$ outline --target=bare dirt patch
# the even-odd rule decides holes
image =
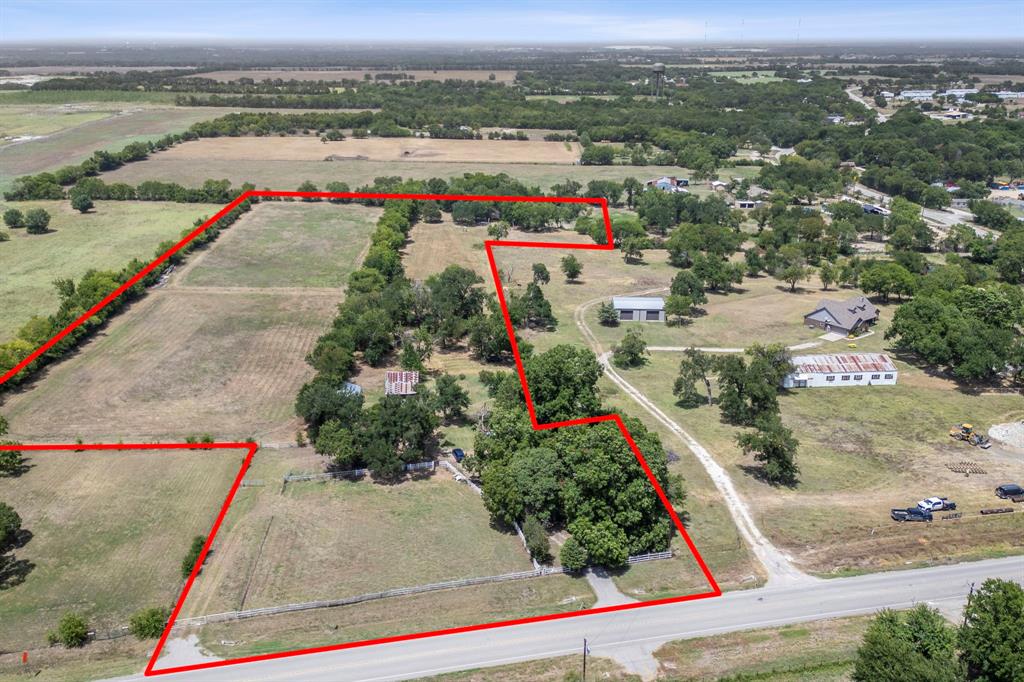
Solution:
[[[571,164],[579,158],[580,152],[577,143],[549,142],[542,141],[456,140],[421,138],[385,138],[349,139],[333,142],[321,142],[319,138],[310,136],[288,137],[240,137],[206,138],[178,146],[161,153],[162,159],[199,159],[215,158],[223,160],[252,161],[320,161],[332,157],[341,160],[452,162],[536,163],[541,164]]]

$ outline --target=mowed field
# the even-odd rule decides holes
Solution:
[[[516,72],[511,70],[457,69],[423,70],[396,69],[392,70],[352,69],[282,69],[238,70],[226,70],[201,73],[199,77],[225,82],[247,77],[258,82],[270,79],[276,79],[302,81],[316,81],[364,80],[366,74],[374,75],[380,73],[405,73],[419,81],[441,81],[450,79],[463,80],[488,81],[493,74],[495,82],[510,83],[514,81]]]
[[[223,535],[186,604],[184,616],[351,596],[442,581],[528,570],[532,567],[529,556],[515,534],[493,528],[480,497],[465,484],[456,482],[445,469],[395,484],[379,484],[367,479],[281,483],[282,476],[293,471],[323,471],[326,462],[309,449],[260,450],[247,477],[267,485],[242,489],[226,520]]]
[[[0,591],[0,651],[44,648],[46,632],[54,627],[65,612],[74,611],[86,616],[91,626],[103,632],[126,624],[132,613],[142,608],[171,605],[182,587],[180,564],[194,536],[207,534],[244,458],[244,451],[160,451],[144,450],[113,452],[29,452],[26,472],[15,478],[0,478],[0,497],[20,514],[23,526],[32,536],[14,555],[31,566],[23,582]]]
[[[68,201],[34,201],[30,202],[0,202],[0,212],[11,207],[24,211],[34,208],[43,208],[51,214],[48,234],[28,235],[24,229],[3,229],[10,237],[10,241],[0,242],[0,300],[4,301],[0,320],[0,342],[12,337],[23,324],[34,315],[46,316],[54,312],[60,302],[52,281],[59,278],[79,279],[88,269],[121,269],[133,258],[152,260],[158,244],[165,240],[178,238],[183,230],[191,227],[195,219],[215,213],[220,206],[158,202],[131,202],[97,201],[95,209],[85,214],[73,210]]]
[[[219,238],[213,247],[195,255],[174,280],[174,285],[210,287],[328,287],[343,288],[351,272],[355,270],[369,244],[369,239],[382,209],[354,204],[337,205],[324,202],[265,202],[242,218]]]
[[[160,154],[164,158],[196,161],[214,158],[226,161],[318,161],[333,157],[343,160],[446,162],[476,163],[481,162],[570,164],[579,159],[580,151],[578,143],[551,142],[531,140],[453,140],[409,137],[401,138],[351,138],[341,141],[323,142],[315,136],[292,136],[288,137],[230,137],[206,138],[178,145]]]
[[[536,186],[547,192],[552,185],[573,179],[584,184],[592,180],[614,180],[619,182],[628,177],[644,180],[665,175],[687,175],[686,169],[666,166],[582,166],[565,163],[502,163],[493,158],[484,158],[472,163],[447,161],[434,158],[428,162],[412,159],[397,159],[390,161],[356,160],[322,161],[328,155],[327,146],[317,142],[321,151],[315,160],[280,160],[270,163],[251,158],[244,161],[207,157],[199,161],[189,158],[174,158],[166,154],[155,154],[145,161],[127,165],[103,175],[106,181],[135,184],[147,180],[177,182],[186,186],[200,186],[207,178],[228,179],[236,186],[249,181],[261,188],[294,189],[308,179],[323,189],[327,182],[342,181],[354,188],[372,183],[376,177],[397,176],[407,179],[453,178],[472,172],[491,174],[506,173],[530,186]],[[524,144],[511,141],[493,141],[497,145]],[[470,141],[477,144],[486,141]]]
[[[34,384],[8,398],[3,410],[11,423],[12,434],[25,441],[66,441],[77,436],[89,440],[144,438],[181,439],[189,435],[209,434],[218,439],[251,438],[291,441],[298,423],[294,413],[295,394],[313,373],[303,359],[332,320],[341,294],[234,292],[183,288],[156,290],[115,319],[74,356],[48,369]]]
[[[0,144],[7,142],[2,138],[47,135],[83,124],[103,119],[114,114],[110,111],[99,111],[79,110],[64,106],[42,107],[26,105],[16,106],[0,107]]]

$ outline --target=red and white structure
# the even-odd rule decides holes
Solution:
[[[898,377],[898,370],[887,355],[874,353],[855,354],[815,355],[793,356],[791,360],[796,370],[783,379],[783,388],[828,387],[896,385]]]
[[[388,370],[385,376],[385,395],[412,395],[416,393],[415,387],[420,382],[419,371],[396,371]]]

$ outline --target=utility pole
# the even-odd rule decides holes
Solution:
[[[967,613],[970,606],[974,590],[975,584],[973,581],[970,585],[970,589],[964,609],[963,621],[962,626],[965,626],[967,621]]]
[[[583,643],[583,654],[582,677],[582,682],[586,682],[586,664],[588,651],[587,640],[588,639],[584,638]]]

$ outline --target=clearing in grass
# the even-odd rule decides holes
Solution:
[[[352,596],[444,581],[530,570],[532,565],[527,552],[513,531],[492,527],[480,496],[445,470],[414,476],[393,484],[380,484],[366,478],[280,483],[288,472],[325,470],[326,461],[308,449],[286,451],[261,450],[247,476],[267,485],[242,489],[228,513],[216,552],[203,576],[197,580],[182,612],[182,617]],[[361,611],[362,605],[345,608]]]
[[[211,246],[191,259],[174,283],[189,287],[332,287],[341,290],[361,260],[381,209],[352,204],[266,202],[243,217]]]

